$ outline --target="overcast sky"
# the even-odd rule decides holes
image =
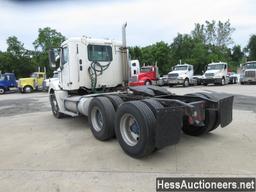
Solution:
[[[121,40],[121,25],[126,21],[128,22],[127,35],[127,43],[132,46],[136,45],[141,46],[145,46],[162,40],[171,43],[174,37],[179,33],[190,33],[194,26],[194,23],[203,23],[207,20],[216,20],[227,21],[229,18],[232,25],[236,30],[233,34],[233,38],[236,44],[246,45],[250,36],[256,33],[256,0],[129,0],[125,1],[111,0],[95,0],[51,1],[41,0],[40,3],[35,3],[36,0],[32,1],[27,0],[23,1],[15,0],[10,1],[6,0],[0,0],[0,50],[5,51],[7,46],[6,41],[7,37],[13,35],[17,36],[20,41],[22,41],[27,49],[33,49],[32,42],[37,38],[38,32],[38,28],[42,28],[48,26],[57,30],[67,37],[81,36],[83,35],[98,38],[107,38]]]

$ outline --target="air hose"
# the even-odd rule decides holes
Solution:
[[[88,69],[88,74],[89,72],[91,82],[91,86],[92,92],[96,92],[97,82],[97,80],[98,76],[102,75],[105,70],[109,67],[111,62],[107,63],[109,64],[103,65],[101,64],[97,61],[92,61]]]

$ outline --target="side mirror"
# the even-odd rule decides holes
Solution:
[[[56,68],[56,64],[55,53],[54,49],[50,49],[48,53],[49,59],[49,63],[51,68]]]
[[[227,67],[227,65],[225,65],[224,68],[225,70]]]

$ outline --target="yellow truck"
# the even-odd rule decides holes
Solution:
[[[21,93],[30,93],[34,91],[41,90],[43,89],[43,82],[45,78],[46,80],[46,76],[45,72],[35,72],[30,76],[32,77],[24,78],[20,78],[18,84],[19,89]]]

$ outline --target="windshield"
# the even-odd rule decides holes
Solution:
[[[187,66],[175,66],[174,71],[182,70],[181,71],[187,70]]]
[[[151,67],[142,67],[141,70],[141,72],[150,72],[151,71]]]
[[[52,78],[58,78],[58,73],[54,73]]]
[[[244,68],[247,69],[256,69],[256,62],[254,63],[249,63],[244,65]]]
[[[33,78],[37,78],[37,74],[36,73],[32,73],[31,76]]]
[[[211,64],[213,65],[208,65],[207,68],[207,70],[216,70],[223,69],[225,65],[226,64]]]

